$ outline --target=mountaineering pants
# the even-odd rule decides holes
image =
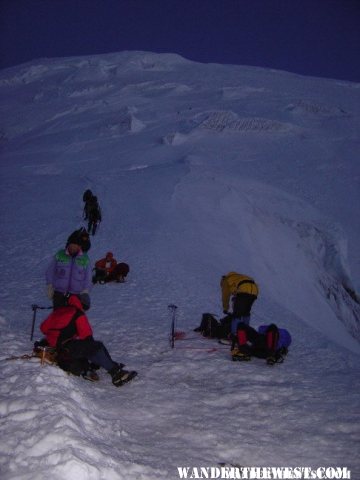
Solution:
[[[67,298],[66,298],[64,293],[59,291],[55,291],[53,297],[52,302],[53,300],[53,308],[54,310],[60,307],[67,306]]]
[[[68,305],[68,298],[69,294],[58,291],[55,291],[53,297],[52,302],[53,300],[53,308],[54,310],[60,307],[63,307]],[[75,295],[80,299],[79,294],[72,293]]]
[[[89,220],[88,225],[88,233],[94,235],[95,235],[98,225],[98,221],[96,220]]]
[[[71,340],[65,344],[63,348],[67,352],[70,357],[74,359],[78,359],[85,358],[90,362],[98,366],[103,368],[108,371],[117,366],[117,363],[113,361],[108,351],[104,345],[101,341],[97,341],[91,338],[88,338],[83,340]]]
[[[259,358],[266,358],[270,355],[273,355],[276,351],[279,338],[279,332],[277,327],[273,324],[268,328],[265,334],[260,333],[248,325],[242,324],[240,322],[237,332],[237,340],[238,346],[241,351]]]
[[[232,300],[233,304],[233,315],[232,313],[233,318],[231,326],[231,334],[236,335],[238,324],[243,323],[249,326],[250,320],[250,314],[252,306],[257,297],[254,295],[246,293],[239,293],[234,296]]]

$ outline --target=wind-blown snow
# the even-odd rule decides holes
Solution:
[[[359,204],[359,84],[305,77],[261,68],[195,64],[175,55],[126,52],[90,57],[39,60],[0,72],[1,128],[1,277],[0,281],[1,381],[1,479],[71,479],[87,480],[177,479],[177,466],[216,466],[220,462],[249,466],[346,466],[359,478],[358,441],[360,307],[358,301],[360,265]],[[137,380],[121,389],[114,388],[107,373],[101,370],[101,382],[92,384],[52,366],[41,367],[37,360],[6,360],[9,356],[30,353],[31,304],[50,305],[45,294],[44,270],[55,251],[63,246],[69,234],[82,223],[82,192],[89,187],[98,196],[104,219],[89,251],[93,263],[110,249],[118,260],[129,263],[131,270],[126,284],[96,285],[91,292],[92,304],[89,316],[97,338],[103,340],[115,359],[140,372]],[[245,364],[231,362],[228,347],[196,336],[191,330],[199,324],[203,311],[221,315],[219,280],[222,274],[234,270],[256,277],[261,293],[253,308],[252,325],[274,322],[290,330],[294,341],[285,364],[270,368],[257,359]],[[169,348],[170,313],[167,305],[178,304],[177,328],[188,333],[188,340],[177,340],[175,351]],[[41,337],[37,327],[48,311],[37,311],[36,339]]]

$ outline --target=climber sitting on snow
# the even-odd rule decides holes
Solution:
[[[129,381],[138,374],[134,371],[129,371],[123,370],[123,365],[118,363],[113,360],[102,342],[94,340],[92,328],[85,312],[90,306],[90,297],[86,294],[77,295],[68,295],[67,304],[58,308],[45,319],[40,326],[41,332],[45,335],[45,339],[38,343],[38,346],[48,346],[56,349],[57,355],[56,360],[59,367],[77,376],[81,375],[85,378],[91,380],[98,380],[97,376],[93,370],[94,368],[102,367],[110,374],[113,384],[118,387]]]
[[[115,268],[117,264],[116,260],[113,256],[113,252],[107,252],[106,256],[95,263],[95,274],[93,278],[93,283],[97,283],[98,282],[103,283],[107,277]]]
[[[124,282],[126,277],[129,272],[129,267],[125,262],[118,263],[114,257],[112,252],[107,252],[106,256],[95,263],[95,274],[92,280],[94,284],[98,282],[102,284],[107,283],[113,281],[120,282]]]
[[[237,328],[237,333],[233,340],[231,352],[233,361],[238,360],[242,361],[250,360],[252,356],[266,359],[267,364],[272,365],[276,363],[282,363],[291,343],[291,337],[287,329],[279,328],[274,324],[261,326],[256,330],[250,326],[244,323],[240,323]]]

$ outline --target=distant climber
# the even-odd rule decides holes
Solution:
[[[124,263],[125,262],[118,263],[114,257],[112,252],[107,252],[106,256],[95,263],[95,274],[92,280],[94,284],[98,282],[101,283],[106,283],[114,281],[118,283],[123,283],[130,269],[128,264]]]
[[[88,220],[88,208],[89,202],[93,196],[92,190],[88,189],[83,193],[84,210],[83,213],[83,218],[86,220]]]
[[[102,218],[101,210],[96,196],[92,196],[88,203],[87,201],[86,207],[88,224],[88,233],[94,235],[95,235],[97,229],[100,222],[101,222]]]
[[[89,189],[84,192],[83,197],[83,201],[85,202],[83,214],[83,218],[88,221],[88,233],[94,235],[95,235],[98,225],[101,222],[102,218],[101,210],[98,201],[97,196],[93,195],[93,193]]]

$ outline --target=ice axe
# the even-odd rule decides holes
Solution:
[[[39,309],[42,310],[50,309],[54,307],[43,307],[36,304],[32,304],[31,306],[33,313],[32,324],[30,340],[31,342],[33,339],[34,330],[35,326],[37,310]]]
[[[170,344],[171,348],[174,348],[175,338],[175,333],[176,315],[176,311],[178,307],[176,305],[172,304],[171,303],[168,307],[171,313],[171,323],[170,340]]]

